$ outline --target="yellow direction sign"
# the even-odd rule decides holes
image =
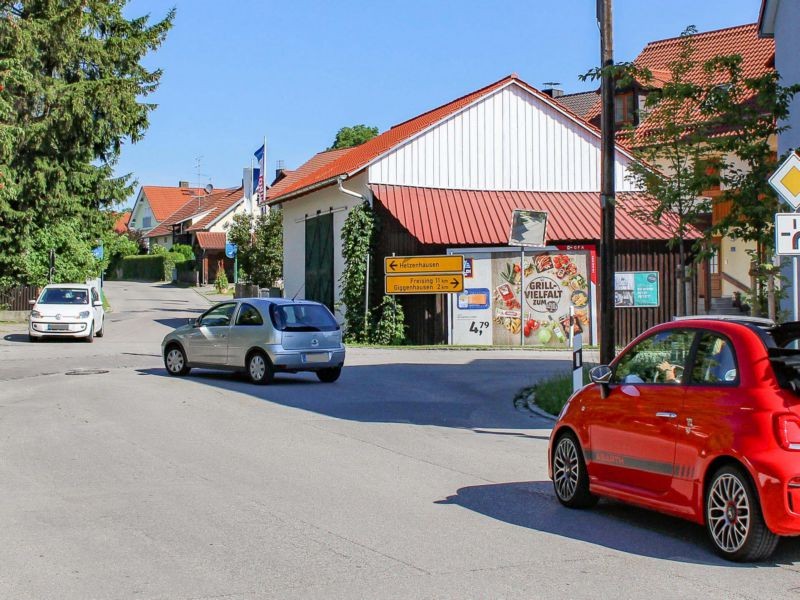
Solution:
[[[464,267],[462,255],[432,255],[430,256],[397,256],[385,258],[385,273],[388,275],[392,274],[415,273],[462,273]]]
[[[422,294],[445,293],[461,292],[464,288],[464,278],[462,273],[457,274],[443,275],[432,274],[428,275],[424,274],[418,275],[386,275],[385,280],[385,294]]]

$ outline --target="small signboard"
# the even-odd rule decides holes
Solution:
[[[385,258],[385,274],[431,273],[462,273],[464,269],[463,255],[432,255],[430,256],[394,256]]]
[[[225,246],[225,253],[226,257],[230,258],[234,258],[238,251],[238,247],[235,243],[227,242]]]
[[[782,199],[796,211],[800,205],[800,158],[796,153],[792,152],[769,179],[769,183]]]
[[[541,247],[545,246],[547,217],[549,213],[542,211],[515,209],[512,215],[511,231],[509,237],[509,246],[535,247]]]
[[[659,273],[655,271],[644,271],[642,272],[615,272],[615,288],[614,295],[615,307],[622,308],[628,307],[633,308],[659,307]]]
[[[777,213],[775,216],[775,241],[776,253],[780,256],[800,256],[800,213]]]
[[[457,308],[461,310],[482,310],[490,308],[491,298],[491,291],[487,288],[467,288],[457,295]]]
[[[92,253],[94,257],[98,260],[103,260],[104,256],[104,249],[103,244],[92,249]]]
[[[445,275],[440,274],[394,275],[385,275],[385,294],[429,294],[462,292],[464,288],[464,278],[462,273]]]

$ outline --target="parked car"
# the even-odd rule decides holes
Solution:
[[[591,369],[591,383],[571,396],[552,431],[549,448],[549,471],[559,502],[570,508],[591,507],[601,495],[704,524],[715,550],[726,559],[741,561],[763,560],[773,552],[780,536],[800,536],[800,351],[789,347],[800,335],[800,322],[777,325],[761,318],[697,318],[681,319],[649,329],[628,345],[610,365]]]
[[[105,332],[104,311],[101,296],[96,287],[90,284],[67,283],[63,284],[48,284],[42,291],[36,300],[32,302],[32,308],[29,319],[29,341],[36,342],[43,338],[56,337],[82,338],[91,343],[95,337],[103,337]]]
[[[216,305],[196,319],[168,334],[162,342],[162,353],[168,374],[176,376],[186,375],[194,367],[241,371],[245,371],[253,383],[262,384],[269,383],[277,372],[290,372],[313,371],[321,382],[331,383],[339,378],[345,358],[345,349],[339,324],[326,306],[317,302],[302,300],[248,298],[224,302]]]

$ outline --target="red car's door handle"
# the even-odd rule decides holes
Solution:
[[[655,417],[672,419],[677,417],[677,414],[673,412],[657,412]]]

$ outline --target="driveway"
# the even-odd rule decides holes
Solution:
[[[546,447],[549,422],[515,410],[510,400],[516,389],[569,364],[563,354],[507,351],[430,351],[351,349],[341,379],[335,384],[320,384],[313,375],[281,375],[273,385],[257,388],[238,376],[199,371],[181,380],[165,376],[158,345],[163,334],[209,305],[194,291],[150,284],[111,282],[105,290],[113,306],[107,337],[93,344],[65,343],[26,344],[19,329],[7,328],[0,345],[0,474],[6,494],[1,495],[0,598],[614,598],[656,597],[763,598],[796,597],[800,543],[785,540],[771,563],[754,566],[731,565],[711,554],[701,527],[608,502],[586,512],[565,510],[555,501],[546,474]]]

